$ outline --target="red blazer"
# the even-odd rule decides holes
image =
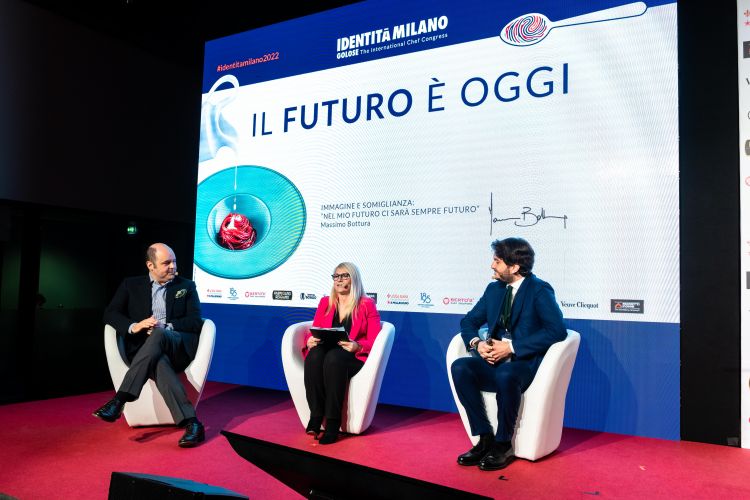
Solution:
[[[369,296],[365,296],[360,299],[359,308],[353,316],[350,335],[350,338],[358,343],[363,348],[354,355],[363,362],[366,360],[374,342],[381,329],[381,320],[374,301]],[[313,325],[329,329],[332,325],[336,309],[332,308],[330,312],[326,314],[329,302],[329,297],[325,296],[320,301],[313,320]],[[308,330],[304,338],[303,356],[307,356],[307,340],[311,335]]]

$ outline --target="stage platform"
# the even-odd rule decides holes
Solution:
[[[457,414],[379,405],[371,428],[359,436],[346,436],[334,445],[322,446],[305,434],[288,393],[219,383],[208,383],[197,412],[207,428],[207,441],[196,449],[181,449],[176,444],[183,432],[173,427],[129,428],[123,419],[110,425],[92,417],[90,413],[114,394],[107,392],[50,400],[0,406],[0,493],[23,499],[106,499],[112,472],[132,472],[182,478],[226,488],[254,499],[300,499],[298,494],[236,454],[220,431],[228,431],[495,498],[683,498],[729,499],[750,498],[750,483],[745,472],[750,470],[750,450],[698,443],[660,440],[571,429],[565,429],[559,451],[535,463],[519,459],[504,471],[486,472],[456,465],[455,457],[471,446]]]

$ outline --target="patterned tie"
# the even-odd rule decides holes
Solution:
[[[501,308],[501,315],[500,317],[501,325],[505,330],[509,330],[510,322],[511,308],[512,302],[513,288],[509,283],[506,287],[506,291],[503,302]]]

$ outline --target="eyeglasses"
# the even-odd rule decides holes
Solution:
[[[348,273],[344,273],[340,274],[335,274],[331,275],[331,276],[334,281],[339,280],[345,280],[350,279],[350,274]]]

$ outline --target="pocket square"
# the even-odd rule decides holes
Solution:
[[[175,299],[179,299],[185,296],[187,292],[187,289],[180,289],[180,290],[176,292]]]

